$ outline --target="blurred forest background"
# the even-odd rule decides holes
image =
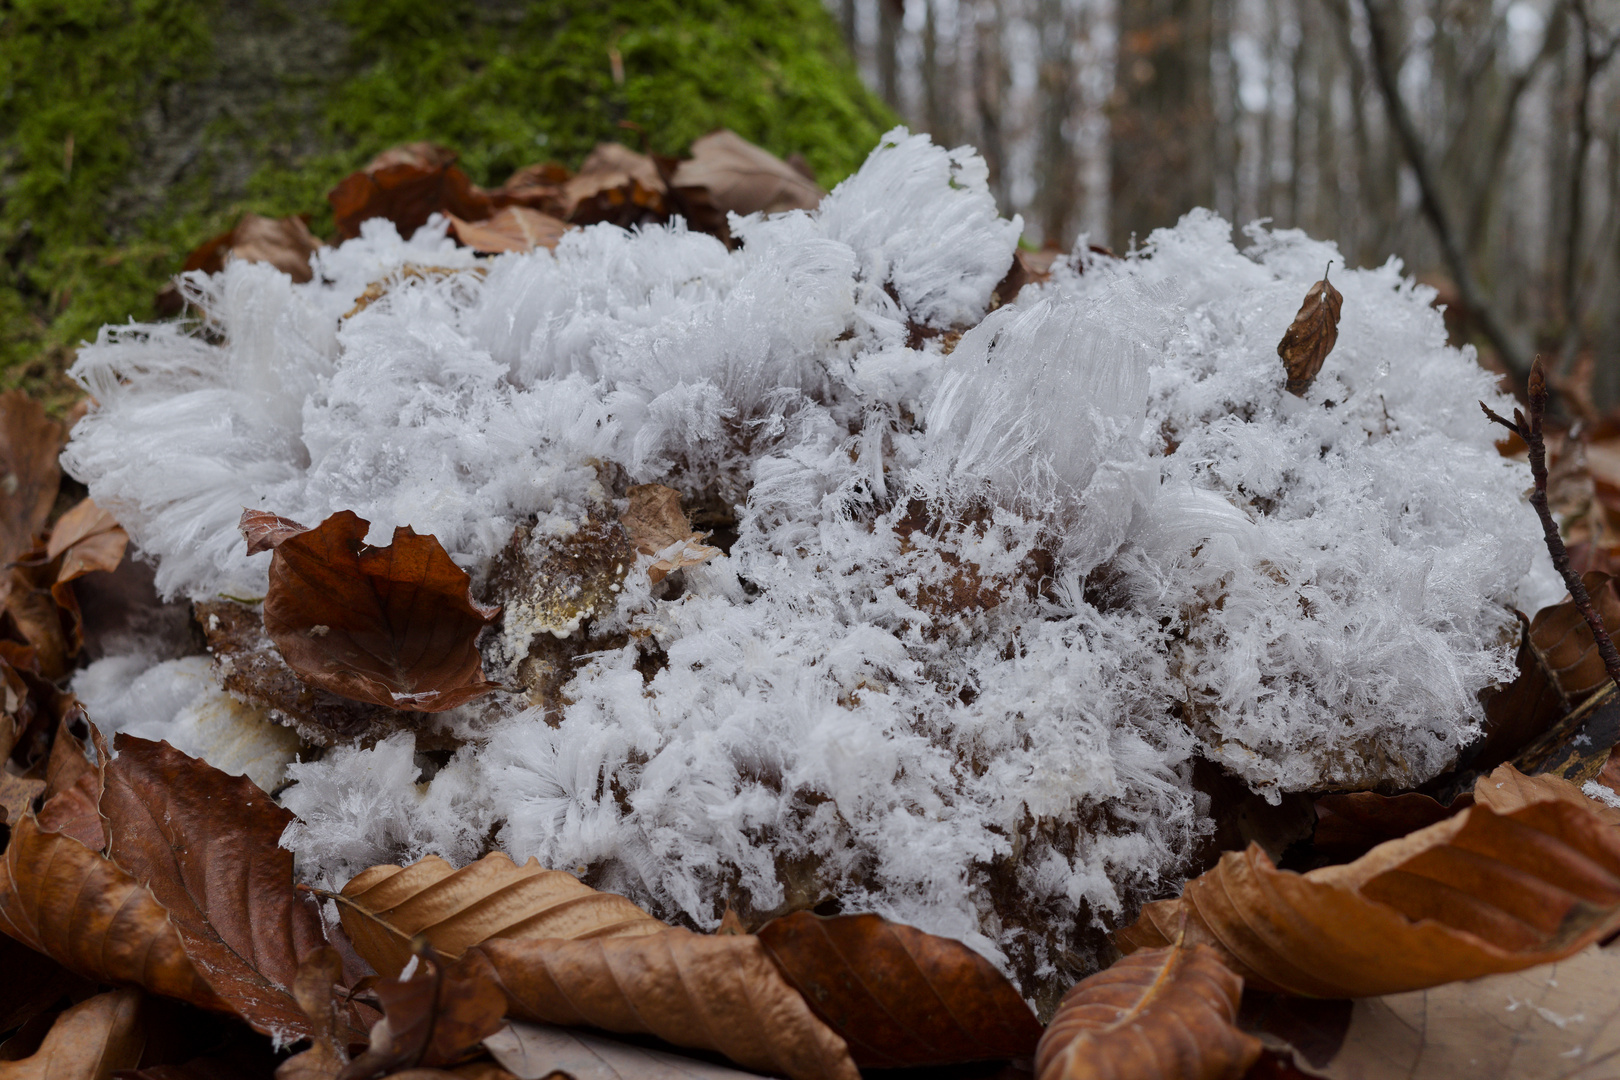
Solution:
[[[1336,240],[1352,265],[1378,264],[1393,255],[1441,294],[1454,340],[1478,345],[1485,362],[1521,378],[1536,351],[1557,357],[1569,410],[1595,414],[1620,399],[1620,141],[1619,0],[688,0],[0,0],[0,389],[21,385],[59,405],[73,395],[60,376],[77,343],[104,322],[152,318],[151,296],[192,248],[249,210],[274,216],[308,211],[316,234],[331,234],[324,191],[388,145],[427,137],[457,149],[474,181],[498,185],[516,167],[550,158],[574,167],[598,139],[675,155],[706,130],[726,125],[780,155],[801,154],[828,188],[857,166],[884,127],[901,120],[947,144],[972,143],[986,156],[1004,212],[1024,214],[1027,243],[1067,249],[1084,242],[1123,251],[1194,206],[1210,206],[1239,226],[1258,218]]]
[[[1558,358],[1570,410],[1585,411],[1620,400],[1620,303],[1620,85],[1613,60],[1620,23],[1620,2],[1588,0],[836,0],[843,29],[867,82],[910,123],[947,142],[970,141],[987,156],[1003,208],[1025,215],[1027,237],[1068,250],[1080,238],[1121,251],[1194,206],[1210,206],[1238,226],[1259,219],[1337,241],[1351,264],[1376,264],[1395,254],[1414,275],[1439,289],[1455,340],[1475,342],[1487,363],[1522,377],[1536,351]],[[1596,401],[1582,400],[1587,369]]]

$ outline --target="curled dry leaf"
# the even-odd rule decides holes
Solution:
[[[122,562],[128,543],[128,535],[111,515],[87,498],[66,512],[52,530],[45,551],[47,559],[56,562],[58,567],[50,591],[56,605],[69,616],[67,647],[70,655],[76,655],[84,644],[84,621],[73,582],[92,572],[113,572]]]
[[[1326,358],[1336,343],[1343,299],[1342,294],[1329,282],[1326,273],[1323,279],[1315,283],[1307,293],[1301,308],[1279,343],[1278,351],[1287,372],[1286,389],[1297,396],[1303,396],[1317,376]]]
[[[455,163],[455,152],[425,141],[389,149],[375,158],[362,171],[349,175],[327,194],[340,240],[358,237],[362,221],[381,216],[392,220],[401,236],[408,238],[435,213],[453,214],[465,220],[481,220],[491,213],[491,200]]]
[[[1507,814],[1538,802],[1558,801],[1582,808],[1594,815],[1600,822],[1613,828],[1620,827],[1620,808],[1588,798],[1577,785],[1555,775],[1526,775],[1511,765],[1503,765],[1476,780],[1472,800],[1499,814]]]
[[[384,706],[343,697],[301,680],[284,659],[265,631],[259,609],[233,601],[203,601],[195,605],[196,618],[214,655],[221,684],[232,695],[256,707],[268,710],[273,718],[294,728],[301,739],[323,746],[342,740],[375,740],[411,724],[412,716]]]
[[[1031,1056],[1041,1036],[1041,1025],[1015,988],[993,965],[961,942],[932,935],[869,913],[822,918],[804,910],[772,921],[759,931],[759,941],[785,977],[821,1019],[844,1039],[856,1064],[862,1067],[905,1067]]]
[[[569,873],[543,869],[533,857],[520,867],[503,853],[493,853],[459,870],[437,856],[429,856],[408,867],[376,866],[363,871],[343,887],[339,909],[344,928],[362,956],[385,977],[396,977],[412,955],[412,940],[420,934],[442,956],[455,959],[473,945],[490,939],[631,937],[659,933],[668,927],[622,896],[591,889]]]
[[[527,207],[561,220],[568,215],[561,189],[573,175],[566,167],[554,162],[546,162],[529,165],[516,170],[499,189],[490,193],[495,204],[501,206],[515,205]]]
[[[1518,970],[1563,958],[1620,928],[1620,830],[1608,829],[1590,809],[1563,801],[1543,801],[1501,815],[1482,804],[1375,849],[1353,863],[1320,868],[1303,875],[1277,869],[1258,847],[1225,854],[1215,868],[1187,884],[1180,899],[1149,904],[1138,921],[1116,936],[1125,951],[1165,946],[1185,927],[1185,942],[1209,944],[1252,987],[1318,997],[1360,997],[1402,992],[1498,972]]]
[[[70,971],[96,981],[138,986],[208,1008],[226,1008],[192,963],[168,914],[146,888],[100,853],[63,834],[44,831],[32,814],[13,826],[0,868],[0,931],[49,956]]]
[[[484,1044],[500,1065],[518,1080],[546,1080],[561,1073],[573,1080],[744,1080],[759,1075],[561,1027],[513,1021],[484,1040]]]
[[[1140,951],[1081,981],[1066,994],[1041,1041],[1035,1060],[1037,1080],[1238,1080],[1261,1052],[1261,1043],[1235,1026],[1243,981],[1224,966],[1215,950],[1206,946],[1170,947]]]
[[[140,991],[127,988],[100,994],[71,1006],[57,1017],[36,1053],[23,1060],[0,1062],[0,1080],[109,1080],[117,1070],[134,1069],[139,1063],[147,1035],[141,1023],[142,1000]]]
[[[1609,679],[1588,624],[1573,600],[1540,609],[1522,634],[1517,662],[1520,675],[1485,702],[1485,739],[1472,753],[1469,766],[1488,770],[1510,759],[1569,714],[1582,699],[1605,684]],[[1593,571],[1581,576],[1595,609],[1607,625],[1620,626],[1620,600],[1608,574]]]
[[[471,598],[469,575],[454,564],[436,539],[400,526],[388,547],[374,548],[364,542],[370,524],[350,511],[340,511],[314,529],[294,533],[284,527],[263,530],[256,518],[244,528],[274,550],[263,608],[264,627],[291,668],[305,681],[341,696],[399,709],[439,713],[496,689],[484,679],[476,637],[500,610],[479,605]]]
[[[703,536],[693,531],[680,505],[680,493],[674,489],[655,484],[634,486],[628,490],[629,507],[619,521],[630,541],[640,553],[658,557],[648,570],[650,581],[656,583],[675,570],[701,563],[721,553],[720,549],[702,544]]]
[[[461,244],[481,253],[526,252],[539,247],[554,249],[563,235],[571,226],[562,220],[540,211],[519,204],[502,208],[485,221],[469,222],[451,214],[449,234]]]
[[[675,1045],[717,1051],[746,1068],[784,1075],[794,1080],[857,1080],[859,1074],[842,1039],[813,1014],[800,994],[785,982],[756,937],[741,935],[707,936],[673,928],[651,936],[573,941],[539,940],[499,940],[487,942],[467,954],[485,956],[507,997],[509,1017],[529,1021],[653,1035]]]
[[[586,158],[577,174],[562,185],[562,200],[568,221],[579,225],[608,222],[626,227],[646,221],[660,219],[667,213],[666,186],[654,160],[617,143],[599,143]]]
[[[291,994],[303,958],[328,944],[315,900],[294,887],[292,853],[279,846],[280,837],[294,817],[244,777],[230,776],[165,744],[119,734],[114,741],[115,756],[107,766],[101,808],[109,836],[108,856],[150,891],[213,991],[257,1031],[309,1034],[309,1018]]]
[[[57,460],[65,436],[61,425],[48,417],[43,406],[18,390],[0,393],[0,570],[31,548],[35,537],[44,529],[60,485],[60,468]],[[4,603],[4,585],[0,583],[0,604]]]
[[[420,1067],[434,1068],[456,1062],[502,1026],[506,1002],[482,957],[475,954],[445,970],[425,949],[417,954],[418,962],[401,977],[380,979],[373,989],[383,1005],[384,1015],[371,1029],[369,1048],[339,1073],[340,1080],[366,1080]]]

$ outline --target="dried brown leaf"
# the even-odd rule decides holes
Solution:
[[[60,482],[60,469],[57,459],[65,437],[61,425],[48,417],[43,406],[18,390],[0,393],[0,569],[29,550],[46,523],[55,500]]]
[[[97,995],[70,1007],[56,1019],[38,1051],[24,1060],[0,1062],[0,1080],[110,1080],[115,1071],[134,1068],[139,1062],[146,1038],[141,1022],[142,995],[138,989],[123,989]]]
[[[820,1019],[844,1039],[856,1064],[862,1067],[904,1067],[1032,1056],[1042,1027],[1016,989],[991,963],[962,943],[868,914],[821,917],[803,910],[773,921],[760,930],[758,939],[788,981],[807,1001]]]
[[[507,997],[509,1017],[552,1024],[594,1027],[613,1032],[651,1034],[675,1045],[717,1051],[746,1068],[785,1075],[792,1080],[857,1080],[858,1072],[842,1039],[813,1014],[801,996],[783,979],[756,937],[738,935],[708,936],[674,928],[651,936],[573,941],[539,940],[488,941],[467,954],[486,956]]]
[[[480,253],[527,252],[539,247],[554,249],[565,232],[572,227],[567,222],[543,212],[519,204],[502,208],[485,221],[469,222],[451,214],[449,234],[459,243]]]
[[[1529,967],[1563,958],[1620,928],[1620,832],[1607,827],[1590,809],[1563,801],[1543,801],[1501,815],[1480,804],[1402,838],[1383,843],[1355,862],[1300,873],[1278,870],[1258,847],[1225,854],[1215,868],[1187,884],[1180,899],[1148,904],[1139,920],[1115,936],[1125,951],[1167,945],[1184,931],[1186,944],[1210,944],[1251,987],[1320,997],[1376,996]]]
[[[497,206],[525,206],[558,219],[566,218],[567,212],[562,191],[563,187],[573,175],[566,167],[554,162],[531,164],[515,171],[500,188],[490,193],[492,201]]]
[[[435,213],[453,214],[465,220],[480,220],[489,216],[492,209],[489,194],[478,188],[456,164],[454,152],[424,141],[394,148],[379,155],[363,170],[347,177],[328,193],[339,239],[358,237],[361,223],[376,216],[390,219],[402,237],[408,238]]]
[[[59,608],[68,615],[67,646],[69,655],[77,655],[83,645],[85,624],[73,582],[92,572],[111,572],[119,568],[128,545],[128,535],[111,515],[87,498],[66,512],[51,531],[45,550],[46,558],[57,562],[57,571],[49,592]]]
[[[290,668],[265,631],[258,608],[233,601],[207,601],[195,605],[196,618],[215,657],[222,686],[234,696],[268,712],[276,719],[293,727],[304,740],[323,746],[339,741],[379,739],[401,728],[412,726],[415,716],[372,703],[345,698],[305,682]]]
[[[1140,951],[1083,980],[1065,995],[1035,1054],[1037,1080],[1238,1080],[1258,1057],[1262,1045],[1235,1026],[1243,981],[1223,965],[1216,951],[1205,946],[1171,947]]]
[[[99,806],[104,784],[102,763],[109,757],[104,738],[89,724],[82,707],[77,707],[60,721],[47,763],[42,805],[36,814],[41,829],[71,836],[98,853],[106,848],[106,833]],[[93,738],[97,759],[92,762],[87,744]]]
[[[1620,809],[1592,799],[1585,795],[1577,785],[1555,775],[1526,775],[1511,765],[1503,765],[1476,780],[1473,797],[1477,804],[1486,806],[1498,814],[1508,814],[1537,802],[1562,802],[1587,810],[1601,822],[1611,827],[1620,827]]]
[[[772,154],[725,128],[700,137],[691,144],[691,158],[676,165],[670,180],[694,226],[725,235],[728,212],[745,215],[757,212],[776,213],[798,209],[811,210],[817,207],[825,194],[814,181]]]
[[[599,143],[583,162],[578,173],[563,184],[561,193],[567,221],[581,225],[607,221],[625,227],[644,222],[661,220],[667,212],[667,187],[653,159],[616,143]]]
[[[441,955],[454,960],[473,945],[495,938],[544,938],[567,939],[638,936],[660,932],[668,927],[622,896],[593,890],[568,873],[543,869],[533,857],[520,867],[503,853],[493,853],[459,870],[437,856],[429,856],[408,867],[374,866],[362,872],[343,887],[339,908],[345,930],[363,957],[385,977],[395,977],[412,956],[412,940],[420,934]]]
[[[415,966],[402,977],[380,979],[373,989],[383,1004],[384,1016],[372,1026],[369,1048],[339,1074],[342,1080],[366,1080],[420,1067],[437,1068],[461,1059],[502,1026],[506,1002],[483,957],[475,954],[445,969],[423,949]]]
[[[75,612],[64,611],[54,593],[56,570],[54,562],[47,558],[44,546],[32,549],[18,558],[8,569],[0,568],[0,581],[4,581],[4,608],[0,610],[0,624],[9,623],[14,637],[34,650],[39,675],[50,681],[61,680],[71,669],[70,659],[78,651],[73,632],[76,628]]]
[[[0,868],[0,931],[55,959],[68,970],[99,982],[138,986],[208,1008],[226,1008],[195,968],[166,912],[148,890],[110,860],[67,835],[42,830],[31,814],[13,826]]]
[[[655,484],[634,486],[628,490],[629,505],[620,522],[628,538],[639,552],[658,557],[648,570],[650,580],[656,584],[673,571],[703,562],[721,553],[720,549],[700,543],[705,538],[692,530],[680,503],[680,493],[674,489]]]
[[[289,535],[285,528],[261,534],[255,524],[249,527],[274,549],[263,613],[265,629],[290,667],[305,681],[342,696],[398,709],[437,712],[453,708],[497,688],[484,680],[476,637],[500,610],[477,604],[470,595],[470,580],[432,536],[420,536],[408,527],[397,528],[391,545],[376,549],[364,543],[369,524],[350,511],[340,511],[314,529]]]
[[[120,734],[114,740],[115,755],[106,768],[101,810],[108,826],[108,856],[146,887],[166,911],[187,952],[217,995],[257,1031],[309,1034],[309,1019],[290,993],[304,958],[328,944],[314,898],[294,888],[292,854],[278,844],[292,816],[244,777],[230,776],[167,745]]]
[[[1287,373],[1286,389],[1297,396],[1303,396],[1317,376],[1326,358],[1336,343],[1343,299],[1342,295],[1328,280],[1325,274],[1323,279],[1315,283],[1307,293],[1300,310],[1280,341],[1277,351],[1283,362]]]
[[[513,1021],[483,1041],[485,1046],[508,1072],[520,1080],[546,1080],[560,1073],[573,1080],[744,1080],[760,1074],[743,1072],[691,1058],[555,1026]]]

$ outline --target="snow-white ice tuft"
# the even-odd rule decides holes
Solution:
[[[482,588],[515,527],[566,538],[604,498],[610,462],[628,483],[669,483],[692,502],[736,507],[736,539],[726,556],[684,571],[676,589],[629,583],[597,617],[560,702],[495,720],[445,762],[418,754],[409,733],[290,766],[284,802],[302,819],[286,836],[307,875],[336,883],[364,865],[436,852],[461,863],[495,845],[626,892],[664,916],[712,926],[727,899],[760,913],[836,899],[967,940],[1017,971],[1031,994],[1084,961],[1100,926],[1173,885],[1210,822],[1191,767],[1201,754],[1265,792],[1420,781],[1444,768],[1477,729],[1477,691],[1510,671],[1515,605],[1532,610],[1550,596],[1523,466],[1500,457],[1475,402],[1499,397],[1472,357],[1449,348],[1430,293],[1399,268],[1344,269],[1333,245],[1254,227],[1242,252],[1219,217],[1196,212],[1125,260],[1086,258],[991,313],[1021,225],[997,217],[980,157],[897,130],[816,212],[733,220],[737,250],[682,226],[571,231],[555,251],[474,260],[432,222],[407,242],[382,221],[319,257],[311,284],[244,262],[186,283],[210,324],[107,327],[73,370],[100,403],[78,426],[63,460],[157,564],[161,589],[194,598],[263,593],[266,560],[247,560],[234,525],[243,505],[313,523],[352,508],[384,543],[397,524],[436,535]],[[1337,348],[1303,400],[1286,393],[1275,344],[1329,261],[1344,311]],[[112,659],[93,678],[170,680]],[[380,280],[385,294],[350,316],[357,297]]]

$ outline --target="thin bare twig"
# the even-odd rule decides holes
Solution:
[[[1546,376],[1542,359],[1538,356],[1532,365],[1528,380],[1529,417],[1516,407],[1513,421],[1509,421],[1480,401],[1480,406],[1487,418],[1520,436],[1528,446],[1534,484],[1531,500],[1542,525],[1545,541],[1555,567],[1561,575],[1572,598],[1591,630],[1600,656],[1611,679],[1620,685],[1620,656],[1579,575],[1574,571],[1570,556],[1548,503],[1548,478],[1543,423],[1548,397]]]
[[[1375,0],[1363,0],[1368,23],[1370,64],[1403,153],[1417,180],[1422,210],[1436,236],[1444,260],[1471,318],[1475,322],[1515,379],[1524,379],[1527,368],[1521,351],[1485,299],[1470,270],[1423,145],[1423,139],[1399,89],[1396,63],[1387,34],[1385,15]]]

